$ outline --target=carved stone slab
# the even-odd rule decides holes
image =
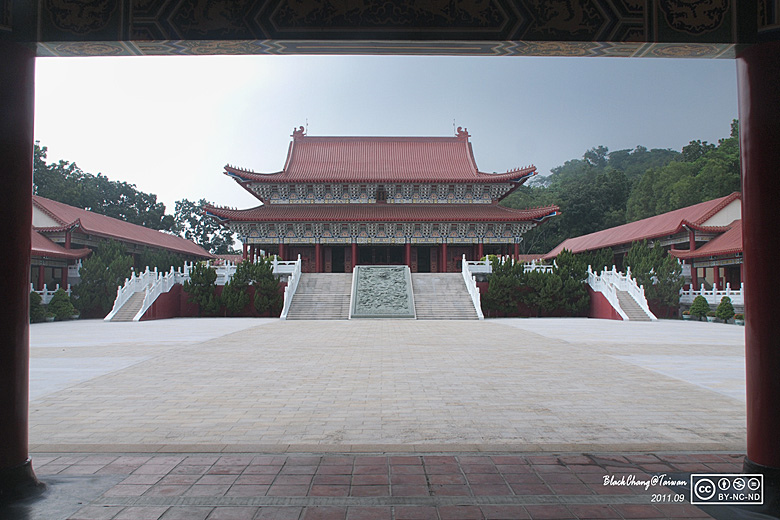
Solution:
[[[408,266],[368,266],[362,265],[356,267],[354,273],[351,313],[350,318],[415,318],[415,313],[410,271]]]

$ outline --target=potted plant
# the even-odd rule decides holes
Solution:
[[[734,323],[737,325],[745,325],[744,314],[738,313],[734,315]]]
[[[708,322],[715,322],[717,318],[716,313],[715,311],[710,311],[706,313],[706,318]]]
[[[51,312],[47,312],[46,314],[45,321],[48,322],[54,322],[55,320],[55,315],[52,313]]]
[[[682,312],[682,319],[685,320],[689,320],[691,319],[691,315],[689,310],[686,310]]]

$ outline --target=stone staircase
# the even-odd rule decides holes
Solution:
[[[444,320],[467,319],[478,319],[473,303],[465,285],[462,274],[458,273],[411,273],[416,315],[417,319],[440,319]]]
[[[652,321],[650,317],[645,312],[628,292],[617,290],[616,292],[618,299],[621,308],[628,317],[629,321]]]
[[[294,295],[287,318],[289,320],[330,320],[349,319],[349,312],[352,278],[352,274],[330,273],[303,273],[301,277]]]
[[[115,322],[131,322],[135,316],[142,307],[145,295],[145,291],[143,291],[133,293],[133,294],[117,312],[110,321]]]

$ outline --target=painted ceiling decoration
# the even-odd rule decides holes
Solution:
[[[733,57],[739,45],[776,38],[780,32],[780,0],[745,2],[732,0],[385,0],[42,0],[38,1],[0,0],[0,39],[36,44],[38,56],[268,54],[377,54],[551,56],[698,57]]]

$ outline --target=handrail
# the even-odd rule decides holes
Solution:
[[[32,282],[30,285],[31,291],[29,292],[35,292],[41,296],[43,304],[48,304],[56,291],[60,289],[60,285],[58,283],[53,291],[49,289],[45,283],[42,290],[35,290]],[[71,289],[71,284],[68,284],[65,291],[70,297],[72,292]]]
[[[282,311],[279,318],[286,321],[292,301],[294,295],[297,289],[298,284],[302,271],[302,261],[299,253],[297,260],[291,264],[293,264],[293,268],[288,279],[288,283],[284,291],[284,303]],[[284,263],[289,265],[287,262]]]
[[[627,292],[651,320],[656,321],[657,317],[650,311],[643,286],[638,285],[635,279],[631,277],[631,273],[630,266],[627,270],[626,275],[618,271],[614,265],[611,270],[604,269],[598,276],[592,271],[591,266],[588,266],[588,279],[590,284],[592,277],[596,277],[607,286],[612,287],[616,290]],[[616,307],[611,300],[610,302],[616,309],[620,309],[619,303]],[[615,298],[617,302],[617,296],[615,292]],[[621,316],[624,315],[621,308]],[[596,289],[592,284],[592,288]]]
[[[484,315],[481,308],[481,299],[479,290],[476,284],[476,278],[470,273],[469,264],[464,253],[462,260],[462,274],[465,284],[470,296],[479,320],[484,320]]]
[[[138,275],[132,270],[130,278],[125,280],[124,285],[117,288],[117,296],[111,311],[104,319],[104,321],[110,321],[135,292],[143,290],[157,278],[157,270],[151,271],[147,265],[146,271]]]
[[[729,283],[727,283],[725,290],[719,290],[716,285],[710,290],[705,289],[704,284],[701,285],[699,290],[694,289],[680,290],[680,302],[688,304],[692,303],[695,297],[701,295],[707,300],[710,305],[716,305],[720,303],[721,299],[725,296],[729,297],[734,305],[744,305],[744,284],[740,284],[740,288],[737,290],[732,289]]]
[[[590,265],[588,268],[588,284],[594,291],[602,293],[610,304],[618,313],[622,320],[630,320],[626,314],[622,309],[619,303],[616,290],[614,285],[608,281],[604,275],[610,272],[605,269],[600,275],[592,271]]]

